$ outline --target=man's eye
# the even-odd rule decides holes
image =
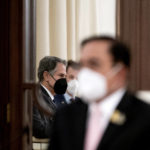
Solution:
[[[61,78],[65,78],[65,76],[66,75],[63,74],[59,75]]]
[[[100,63],[96,62],[92,61],[94,62],[90,62],[90,65],[93,66],[99,66],[99,64]]]

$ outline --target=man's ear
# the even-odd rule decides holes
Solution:
[[[118,74],[119,76],[118,77],[118,81],[120,77],[121,80],[122,79],[128,79],[129,71],[129,69],[125,66],[123,66],[121,70],[120,70]]]
[[[48,81],[50,77],[49,73],[46,71],[43,72],[43,77],[45,81]]]

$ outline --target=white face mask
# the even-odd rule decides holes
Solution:
[[[108,91],[107,86],[107,81],[106,77],[101,74],[91,70],[92,69],[85,68],[81,70],[78,75],[78,79],[79,83],[78,92],[79,97],[80,97],[87,103],[89,103],[94,102],[103,97],[107,94]],[[118,71],[119,72],[122,67],[122,65],[120,65],[113,73],[113,74],[108,74],[109,78],[110,76],[111,75],[111,77],[115,75]]]
[[[75,79],[68,82],[67,92],[73,96],[74,98],[77,92],[78,85],[78,81]]]

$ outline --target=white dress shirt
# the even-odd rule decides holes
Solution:
[[[99,107],[101,114],[101,119],[100,119],[101,121],[99,123],[102,137],[105,130],[108,125],[110,119],[114,111],[122,98],[126,90],[124,89],[126,88],[121,88],[123,89],[120,89],[113,93],[109,96],[104,99],[98,103],[91,103],[89,106],[88,113],[89,113],[94,109],[94,105],[99,105]],[[88,120],[87,118],[87,122],[88,124]],[[89,117],[89,114],[88,115]]]
[[[72,102],[70,100],[72,97],[66,92],[64,95],[65,99],[68,105],[69,104]]]
[[[41,86],[45,89],[52,100],[54,100],[54,96],[52,94],[45,86],[41,84]]]

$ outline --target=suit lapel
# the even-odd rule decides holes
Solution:
[[[40,85],[41,90],[43,94],[44,94],[48,97],[50,97],[46,90],[43,88],[44,87]]]
[[[124,126],[128,121],[129,116],[130,112],[132,109],[132,96],[127,92],[126,92],[113,114],[113,115],[111,116],[116,118],[111,118],[107,128],[100,143],[98,147],[98,149],[107,149],[108,145],[109,147],[108,143],[111,143],[116,139],[117,135],[121,133],[120,130],[121,130],[125,127]]]
[[[55,103],[54,103],[49,95],[45,89],[40,85],[40,86],[42,93],[44,99],[46,103],[50,105],[50,106],[54,111],[56,108],[56,107]]]

